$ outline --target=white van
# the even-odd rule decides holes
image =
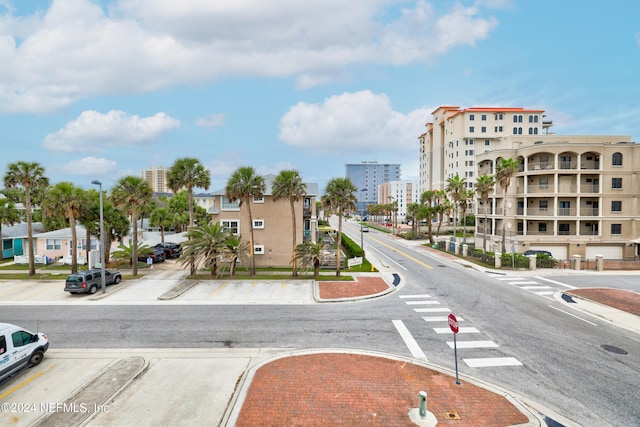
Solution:
[[[11,376],[26,366],[36,366],[41,362],[48,348],[49,344],[47,337],[41,333],[33,333],[13,324],[5,323],[0,323],[0,381],[1,381]]]

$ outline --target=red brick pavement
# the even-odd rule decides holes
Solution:
[[[565,291],[566,294],[577,296],[628,312],[637,316],[640,316],[640,294],[631,291],[608,288],[584,288]]]
[[[389,285],[380,277],[360,276],[355,278],[355,281],[341,282],[330,282],[326,281],[318,282],[320,298],[327,299],[350,298],[377,294],[389,289]]]
[[[427,391],[427,409],[435,415],[439,425],[472,426],[507,426],[526,423],[529,419],[504,397],[477,386],[461,381],[460,385],[455,384],[455,378],[424,367],[401,361],[379,357],[354,354],[324,353],[281,358],[258,369],[252,381],[237,421],[238,426],[413,426],[408,415],[410,409],[418,407],[418,392]],[[454,410],[460,418],[453,420],[447,415]]]

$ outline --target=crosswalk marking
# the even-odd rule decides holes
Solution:
[[[482,358],[462,359],[469,367],[484,367],[507,366],[520,366],[523,364],[515,358],[511,357],[500,357],[496,358]]]
[[[427,301],[406,301],[405,303],[408,305],[436,305],[440,304],[440,302],[431,300]]]
[[[409,331],[401,320],[392,320],[393,325],[395,326],[401,337],[407,346],[413,357],[422,360],[427,361],[427,357],[422,350]]]
[[[438,307],[436,308],[418,308],[414,309],[415,312],[422,313],[427,313],[444,312],[448,312],[452,311],[448,308],[444,307]]]
[[[479,333],[480,331],[474,327],[459,327],[459,331],[458,332],[459,334],[470,333]],[[439,334],[452,333],[451,329],[448,327],[444,328],[433,328],[434,331]]]
[[[442,322],[446,322],[448,321],[448,317],[446,316],[433,316],[431,317],[423,317],[424,320],[428,322],[437,322],[435,321]],[[457,321],[459,322],[464,321],[464,319],[460,317],[457,317]]]
[[[405,298],[409,299],[410,298],[430,298],[430,295],[426,294],[423,294],[419,295],[400,295],[399,298],[405,299]]]
[[[541,295],[551,295],[555,294],[555,291],[542,291],[540,292],[536,292],[536,294]]]
[[[457,348],[460,349],[484,348],[495,348],[499,347],[495,342],[491,341],[457,341]],[[450,348],[454,348],[454,341],[448,341],[447,344]]]
[[[539,283],[535,281],[530,281],[526,280],[524,281],[511,281],[507,283],[509,284],[518,286],[522,285],[526,285],[539,284]]]
[[[547,286],[525,286],[521,288],[527,290],[545,290],[552,289],[551,287]]]

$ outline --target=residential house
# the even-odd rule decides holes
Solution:
[[[46,256],[53,260],[56,260],[72,255],[71,228],[67,228],[41,233],[35,236],[37,241],[36,252],[39,255]],[[85,227],[81,225],[76,225],[77,251],[77,256],[86,259],[90,259],[87,249],[86,240],[86,231]],[[98,237],[91,236],[89,250],[98,250],[100,246]]]
[[[27,222],[11,225],[2,225],[1,250],[1,259],[13,258],[15,256],[20,256],[28,253],[28,237]],[[42,223],[36,222],[31,224],[32,226],[34,241],[37,234],[41,233],[43,229]]]

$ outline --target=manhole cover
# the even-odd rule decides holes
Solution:
[[[603,344],[605,345],[601,345],[601,349],[602,348],[607,351],[618,354],[625,355],[629,353],[625,350],[619,347],[613,345],[609,345]]]
[[[457,411],[448,411],[444,413],[444,417],[449,420],[460,420],[461,418]]]

